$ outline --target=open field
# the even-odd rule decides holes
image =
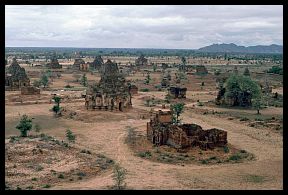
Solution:
[[[172,163],[154,160],[137,155],[127,142],[131,127],[135,133],[144,139],[143,144],[145,144],[147,122],[149,121],[151,109],[161,109],[167,90],[163,89],[159,90],[154,86],[160,84],[162,73],[151,70],[151,81],[148,85],[143,83],[147,73],[143,71],[128,75],[126,79],[132,81],[139,89],[138,94],[132,97],[132,108],[125,112],[96,111],[86,110],[84,106],[84,98],[81,98],[81,94],[85,88],[73,78],[73,73],[66,71],[66,65],[74,62],[66,62],[60,78],[55,78],[48,88],[41,90],[41,95],[21,96],[19,91],[5,91],[5,135],[7,139],[6,149],[10,155],[18,152],[8,141],[8,137],[19,135],[19,131],[14,127],[19,123],[20,115],[26,114],[33,118],[33,123],[41,125],[40,132],[54,137],[59,140],[66,140],[65,133],[66,129],[70,129],[76,136],[76,141],[72,146],[78,149],[87,149],[93,154],[99,154],[111,159],[127,170],[127,177],[126,181],[128,189],[283,189],[283,124],[283,108],[270,106],[261,110],[261,115],[256,115],[255,109],[233,108],[216,106],[212,103],[217,95],[216,78],[212,73],[202,77],[190,74],[182,83],[187,89],[184,112],[180,117],[184,123],[194,123],[201,125],[203,129],[216,128],[228,131],[228,141],[231,151],[237,152],[244,151],[252,155],[254,159],[233,163],[225,162],[215,163],[201,163],[201,156],[196,150],[188,155],[195,156],[200,159],[195,163],[186,163],[180,162]],[[40,181],[31,182],[35,189],[42,188],[46,183],[50,185],[49,189],[107,189],[113,185],[112,168],[95,174],[92,170],[85,170],[91,174],[82,180],[73,179],[73,181],[52,179],[50,183]],[[51,110],[54,104],[51,100],[53,92],[63,97],[61,105],[64,109],[63,116],[56,118]],[[267,78],[273,87],[273,91],[283,95],[282,77],[277,74],[274,80],[272,75]],[[75,161],[80,162],[82,158],[71,152],[66,160],[68,166]],[[98,73],[94,74],[87,73],[88,82],[99,81],[100,77]],[[154,106],[146,106],[144,101],[151,98],[159,100]],[[16,162],[12,161],[4,166],[10,170],[22,174],[13,167]],[[35,146],[37,139],[33,138],[26,147],[30,148]],[[219,150],[219,158],[227,159],[229,156]],[[135,59],[125,58],[121,59],[115,57],[116,61],[127,62]],[[23,150],[28,160],[35,158],[29,154],[29,150]],[[203,160],[214,156],[204,152]],[[30,67],[22,65],[31,71],[37,71],[35,67]],[[44,166],[44,171],[50,171],[49,163]],[[67,152],[57,147],[63,157]],[[172,81],[176,70],[171,69]],[[75,88],[64,88],[68,83]],[[76,74],[82,75],[84,73],[77,70]],[[34,130],[29,134],[33,135],[37,134]],[[11,178],[8,183],[17,181]],[[147,87],[147,92],[140,91]],[[164,148],[161,153],[169,151]],[[202,82],[206,82],[204,86],[200,86]],[[199,106],[199,102],[203,102],[203,106]],[[256,74],[251,76],[258,79]],[[18,163],[17,167],[24,166]],[[67,175],[71,174],[68,169]],[[31,179],[36,176],[30,175]],[[6,173],[6,178],[10,178]],[[39,79],[36,77],[31,80]]]

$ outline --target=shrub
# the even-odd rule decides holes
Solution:
[[[64,175],[63,174],[59,174],[58,178],[63,179],[64,179]]]
[[[33,181],[37,181],[37,178],[33,177],[35,178],[30,179]]]
[[[237,161],[243,158],[238,154],[235,154],[231,156],[230,155],[229,160],[233,161]]]
[[[225,153],[229,153],[230,150],[228,146],[224,146],[223,149]]]
[[[204,103],[199,101],[197,104],[199,106],[204,106]]]
[[[246,181],[251,182],[258,183],[262,183],[264,181],[264,177],[263,176],[255,175],[247,175],[245,179]]]
[[[73,86],[70,86],[69,84],[64,87],[66,88],[73,88]]]
[[[50,188],[52,186],[48,184],[47,184],[42,187],[44,188]]]
[[[16,127],[20,132],[22,134],[19,136],[23,137],[27,137],[27,132],[31,130],[32,128],[32,119],[31,119],[25,114],[23,115],[22,116],[19,123]]]
[[[147,152],[139,152],[138,155],[139,156],[143,158],[150,158],[152,155],[150,151],[145,151]]]
[[[241,117],[240,121],[248,121],[250,120],[246,117],[242,118]]]
[[[202,164],[208,164],[208,161],[204,159],[204,160],[201,161]]]
[[[113,174],[113,179],[115,183],[114,185],[116,188],[116,189],[120,190],[125,188],[126,187],[125,178],[126,180],[126,175],[127,171],[118,164],[117,163],[114,167]]]
[[[148,88],[144,88],[139,90],[142,92],[149,92],[149,89]]]
[[[76,137],[70,129],[67,129],[66,132],[66,136],[68,140],[68,141],[73,142],[75,142]]]

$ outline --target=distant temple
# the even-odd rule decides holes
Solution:
[[[99,55],[100,56],[96,56],[93,62],[89,63],[89,65],[91,68],[99,71],[104,63],[104,62],[101,56]]]
[[[85,105],[87,109],[96,109],[111,110],[111,111],[115,110],[124,111],[124,110],[132,107],[130,85],[128,85],[124,77],[119,72],[117,64],[108,59],[106,63],[102,65],[100,70],[101,76],[100,82],[97,84],[89,85],[86,94],[85,101]]]
[[[16,58],[13,58],[12,64],[8,67],[5,70],[5,89],[15,90],[19,90],[22,86],[29,86],[30,84],[30,80],[27,75],[24,68],[20,67],[20,66],[17,61]]]
[[[51,60],[51,62],[47,64],[46,65],[47,68],[56,69],[61,69],[62,67],[62,65],[60,65],[56,57],[52,57]]]
[[[141,55],[140,56],[140,57],[135,60],[135,65],[138,66],[144,66],[148,65],[148,59],[145,58],[143,54]]]
[[[85,61],[84,60],[80,58],[76,58],[72,67],[74,68],[72,69],[79,70],[80,70],[81,65],[85,64]]]

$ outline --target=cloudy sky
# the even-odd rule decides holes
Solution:
[[[83,47],[106,48],[172,48],[195,49],[215,43],[232,43],[245,46],[278,44],[283,45],[283,7],[268,5],[263,6],[241,5],[243,6],[235,5],[226,6],[220,5],[187,5],[183,6],[165,5],[139,5],[135,6],[129,5],[98,5],[80,5],[74,6],[68,5],[64,6],[54,5],[35,5],[31,6],[25,5],[5,5],[5,44],[7,47],[19,46],[30,47],[37,46],[56,47]]]

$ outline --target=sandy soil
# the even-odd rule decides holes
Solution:
[[[67,107],[69,111],[75,111],[79,115],[74,119],[69,117],[55,118],[50,110],[54,104],[47,103],[22,105],[11,103],[15,92],[5,92],[5,137],[20,134],[15,128],[22,114],[27,114],[42,127],[41,131],[64,141],[66,128],[70,128],[77,138],[75,146],[88,149],[93,153],[101,153],[117,162],[128,171],[126,181],[128,189],[283,189],[283,139],[282,135],[268,128],[250,127],[244,123],[224,117],[219,118],[215,115],[203,115],[198,109],[213,110],[223,112],[255,113],[255,110],[245,110],[221,108],[207,106],[197,107],[197,100],[204,102],[214,100],[217,94],[215,79],[212,74],[202,78],[192,75],[188,76],[189,82],[184,83],[188,87],[186,108],[181,117],[185,123],[195,123],[201,125],[204,129],[213,128],[225,129],[228,133],[228,142],[237,148],[243,149],[255,155],[255,160],[234,164],[199,165],[193,164],[187,164],[183,166],[149,161],[135,155],[124,141],[128,134],[127,126],[134,127],[139,134],[146,135],[146,124],[149,120],[149,112],[152,108],[144,106],[144,101],[147,96],[164,99],[166,91],[158,92],[154,86],[159,84],[161,77],[161,73],[151,73],[152,83],[147,87],[143,82],[144,77],[141,72],[127,78],[133,80],[140,79],[136,82],[139,89],[146,88],[152,89],[148,92],[140,92],[132,98],[133,108],[126,112],[85,111],[84,102],[73,98],[68,101],[63,101],[60,106]],[[93,176],[89,179],[76,181],[72,183],[57,183],[50,189],[106,189],[113,184],[112,172],[111,170],[99,175]],[[54,89],[63,88],[68,82],[75,87],[82,86],[73,82],[73,74],[62,74],[61,79],[55,79],[50,87]],[[270,107],[261,111],[262,115],[277,116],[283,115],[283,108]],[[88,81],[99,80],[99,76],[87,74]],[[49,95],[38,97],[46,100],[55,91],[43,92]],[[262,177],[261,181],[248,179],[252,177]],[[74,93],[64,91],[63,96]],[[161,105],[156,105],[153,109],[161,109]],[[205,86],[201,88],[201,81],[205,81]],[[123,63],[134,59],[123,59]],[[284,88],[276,89],[279,94]],[[75,92],[75,96],[79,96],[80,92]],[[59,90],[54,93],[63,93]]]
[[[102,153],[108,157],[120,163],[120,165],[128,170],[126,182],[128,188],[135,189],[283,189],[283,139],[281,135],[271,132],[265,128],[261,130],[243,125],[227,119],[218,120],[213,117],[195,113],[191,110],[187,109],[182,116],[184,122],[192,122],[200,125],[204,128],[218,128],[228,130],[228,142],[239,148],[243,149],[254,154],[256,158],[255,161],[233,164],[205,165],[187,165],[183,166],[166,164],[154,162],[135,156],[124,141],[127,135],[127,126],[135,127],[139,133],[145,134],[146,130],[146,123],[149,119],[140,120],[142,119],[128,117],[130,112],[123,113],[124,117],[117,120],[113,120],[120,113],[109,113],[111,121],[101,120],[85,122],[75,120],[61,119],[57,119],[59,127],[48,127],[42,131],[55,136],[60,139],[64,139],[65,127],[70,127],[77,137],[77,144],[92,151]],[[69,184],[58,184],[51,189],[104,189],[113,184],[112,176],[112,172],[107,172],[105,175],[97,176],[85,181],[79,181]],[[36,105],[16,106],[6,106],[5,120],[8,121],[17,116],[17,113],[26,113],[37,118],[38,115],[45,115],[47,121],[53,118],[53,114],[49,112],[50,104],[44,104],[40,106]],[[142,106],[142,102],[141,97],[149,95],[149,93],[139,93],[139,95],[134,97],[133,104],[135,109],[141,109],[149,111],[151,108]],[[251,175],[256,175],[265,178],[260,182],[251,182],[246,179]],[[153,93],[156,96],[162,97],[164,95],[160,92],[159,94]],[[270,136],[265,135],[269,132]]]

